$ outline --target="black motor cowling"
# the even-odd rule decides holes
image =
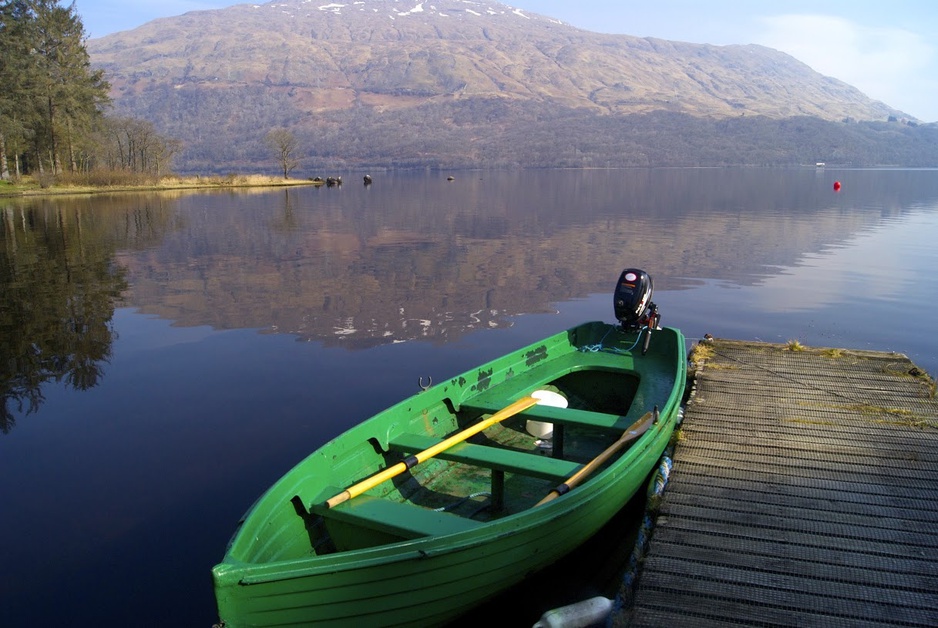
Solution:
[[[616,318],[624,328],[638,328],[647,327],[653,330],[657,325],[659,317],[657,307],[651,300],[653,289],[653,282],[648,273],[642,270],[633,268],[626,268],[620,275],[614,294],[614,309]]]

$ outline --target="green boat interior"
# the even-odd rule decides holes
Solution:
[[[452,399],[444,399],[442,406],[450,410],[451,429],[441,434],[428,433],[420,424],[392,434],[385,443],[370,442],[375,454],[382,457],[381,467],[387,468],[442,442],[446,437],[496,413],[514,400],[495,396],[536,388],[562,396],[567,407],[536,405],[521,413],[491,426],[366,493],[330,508],[321,499],[308,504],[307,512],[296,502],[297,513],[306,518],[310,539],[317,554],[358,549],[423,537],[467,531],[484,523],[529,509],[613,444],[649,408],[633,403],[639,397],[641,379],[637,372],[609,366],[622,357],[598,353],[586,360],[595,366],[584,365],[584,356],[570,356],[569,367],[563,375],[547,382],[538,381],[538,372],[547,370],[534,368],[516,377],[509,390],[502,384],[457,406]],[[550,438],[539,438],[529,430],[530,420],[542,423],[534,428],[551,430]],[[329,491],[340,492],[342,488],[330,486]],[[556,377],[556,362],[549,371]],[[433,415],[437,425],[446,422]]]

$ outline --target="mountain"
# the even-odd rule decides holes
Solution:
[[[590,32],[495,2],[471,0],[361,0],[346,4],[285,0],[183,14],[86,42],[94,67],[105,69],[117,113],[151,120],[161,132],[183,141],[186,147],[177,166],[184,171],[256,170],[273,166],[262,137],[273,128],[287,127],[299,138],[301,169],[365,166],[578,166],[683,165],[742,163],[897,163],[924,151],[928,160],[931,136],[922,139],[915,120],[840,81],[821,75],[788,55],[760,46],[714,46]]]

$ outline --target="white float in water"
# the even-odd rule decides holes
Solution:
[[[538,622],[534,624],[534,628],[583,628],[604,622],[611,610],[613,601],[602,596],[598,596],[580,602],[548,611],[544,613]]]

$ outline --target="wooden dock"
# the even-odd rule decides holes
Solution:
[[[938,408],[933,381],[902,354],[831,350],[717,339],[699,346],[695,383],[673,458],[673,465],[630,606],[615,618],[614,625],[706,628],[710,626],[938,626]]]

